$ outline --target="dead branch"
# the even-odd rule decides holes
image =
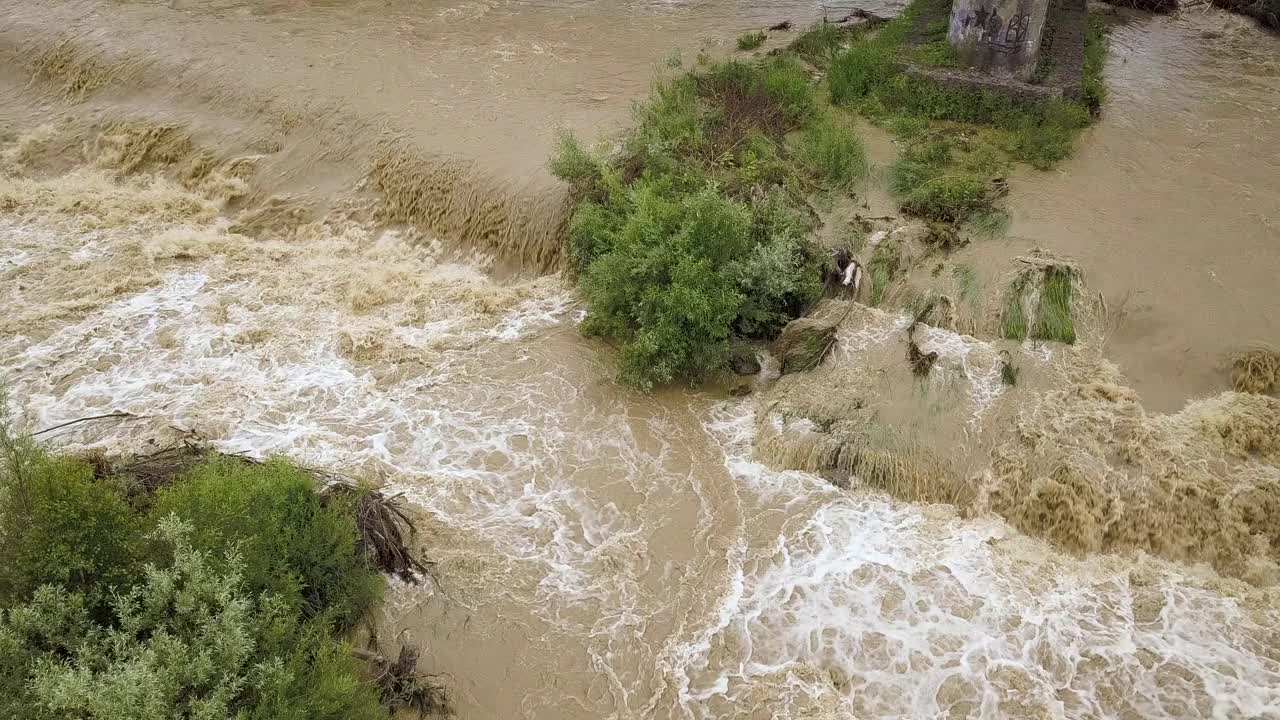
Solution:
[[[136,416],[131,413],[125,412],[114,412],[105,414],[80,418],[66,422],[32,433],[32,437],[38,436],[78,424],[83,423],[107,419],[136,418],[147,416]]]

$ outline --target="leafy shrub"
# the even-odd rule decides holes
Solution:
[[[622,377],[642,389],[680,377],[699,378],[723,365],[729,345],[730,330],[742,300],[734,280],[724,268],[752,248],[750,210],[708,188],[696,194],[669,196],[656,183],[641,183],[631,191],[632,211],[615,236],[613,248],[597,260],[581,279],[591,309],[583,330],[622,341]]]
[[[601,182],[602,165],[577,139],[571,132],[561,131],[557,133],[556,150],[549,164],[552,174],[570,184],[577,190],[582,191],[594,188]]]
[[[829,112],[807,127],[800,136],[797,151],[800,161],[806,165],[815,178],[830,188],[849,188],[855,181],[865,177],[868,169],[862,142],[845,123],[841,122]]]
[[[779,332],[793,318],[800,315],[821,296],[823,289],[822,279],[826,260],[811,243],[796,235],[784,234],[775,237],[772,242],[757,244],[751,253],[737,262],[731,269],[742,299],[734,326],[736,333],[745,337],[768,338]]]
[[[734,340],[768,338],[821,295],[825,258],[810,239],[814,219],[799,211],[791,192],[799,175],[812,175],[821,182],[848,183],[866,170],[861,145],[848,128],[817,113],[820,102],[808,71],[789,56],[751,62],[726,61],[656,85],[651,99],[637,110],[638,127],[615,159],[593,165],[575,143],[561,142],[551,170],[578,188],[578,205],[569,226],[567,251],[589,309],[582,331],[619,343],[622,380],[644,389],[681,379],[695,382],[724,367]],[[795,129],[801,130],[793,144],[785,140]]]
[[[172,516],[161,523],[155,537],[167,551],[163,564],[145,566],[144,579],[131,590],[113,596],[111,623],[100,625],[90,622],[81,595],[53,586],[42,587],[29,604],[8,610],[0,621],[0,652],[6,665],[22,665],[28,717],[160,720],[167,718],[285,717],[339,719],[386,718],[374,691],[360,681],[350,660],[320,626],[299,625],[276,596],[248,593],[241,579],[243,564],[234,553],[215,562],[190,544],[191,527]],[[268,701],[287,697],[287,703]]]
[[[87,594],[93,607],[105,601],[111,587],[124,587],[133,580],[143,528],[116,487],[96,481],[89,465],[70,459],[51,456],[26,439],[15,437],[8,428],[6,414],[0,411],[0,449],[4,450],[0,467],[0,606],[26,601],[42,585],[51,584]]]
[[[310,475],[281,459],[258,465],[222,458],[205,463],[157,496],[152,514],[163,519],[172,514],[191,524],[190,542],[196,550],[220,559],[234,550],[240,559],[244,586],[251,594],[269,593],[289,604],[292,611],[312,618],[325,611],[341,627],[352,625],[378,600],[380,580],[367,566],[357,550],[358,533],[350,513],[322,504]]]
[[[767,40],[767,35],[761,31],[755,31],[742,34],[737,39],[737,49],[741,51],[748,51],[753,50],[761,46]]]

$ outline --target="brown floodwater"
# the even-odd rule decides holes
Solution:
[[[1079,556],[1017,531],[998,516],[841,489],[808,472],[764,466],[753,451],[758,435],[784,431],[752,401],[681,389],[641,396],[614,383],[607,349],[579,335],[582,308],[553,266],[565,196],[542,168],[559,125],[589,136],[615,134],[673,51],[688,65],[700,50],[725,54],[739,32],[787,19],[802,23],[822,16],[819,4],[739,2],[0,2],[0,163],[0,371],[28,428],[120,409],[139,417],[64,433],[63,443],[121,449],[187,429],[230,451],[289,456],[381,477],[413,507],[436,580],[391,588],[381,635],[420,644],[424,671],[440,673],[462,718],[535,718],[1280,717],[1280,590],[1136,551]],[[1071,161],[1052,173],[1020,175],[1012,184],[1013,237],[971,250],[978,259],[1040,245],[1076,258],[1111,305],[1128,311],[1104,346],[1150,405],[1169,408],[1224,388],[1226,373],[1210,369],[1234,345],[1275,340],[1276,202],[1276,42],[1233,18],[1196,12],[1179,19],[1141,19],[1117,31],[1107,111]],[[963,418],[957,444],[997,432],[1041,385],[1003,389],[993,344],[932,328],[920,337],[943,358],[929,385],[900,378],[866,392],[911,394],[927,414]],[[904,318],[870,309],[844,334],[831,376],[857,379],[896,356]],[[184,182],[132,172],[163,156],[190,172]],[[1058,351],[1027,345],[1022,356],[1029,376],[1051,366]],[[200,147],[233,161],[207,173]]]
[[[1109,95],[1102,122],[1086,134],[1077,154],[1050,173],[1024,172],[1011,185],[1012,235],[1078,260],[1112,307],[1122,312],[1122,326],[1111,335],[1107,354],[1120,364],[1150,409],[1177,410],[1188,400],[1230,388],[1226,356],[1258,345],[1275,346],[1280,340],[1280,297],[1275,284],[1280,261],[1280,155],[1274,148],[1280,132],[1280,54],[1275,37],[1262,34],[1247,19],[1193,10],[1180,17],[1147,17],[1117,27],[1107,69]]]

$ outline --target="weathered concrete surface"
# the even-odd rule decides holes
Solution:
[[[1035,76],[1032,82],[1047,87],[1060,88],[1064,96],[1075,100],[1083,100],[1083,78],[1084,46],[1088,23],[1088,12],[1085,0],[1054,0],[1050,7],[1049,14],[1042,40]]]
[[[1085,0],[1049,0],[1048,12],[1034,69],[1029,77],[1024,78],[1005,72],[988,72],[978,68],[951,68],[904,64],[903,69],[914,76],[951,88],[1000,94],[1025,102],[1041,102],[1064,97],[1080,101],[1083,96],[1083,70],[1084,40],[1087,27],[1087,9]],[[919,46],[936,38],[928,30],[940,21],[950,21],[953,7],[945,0],[916,0],[920,8],[909,42]]]
[[[988,73],[1010,75],[1021,80],[1029,80],[1034,72],[1051,0],[954,0],[950,18],[948,40],[957,50],[963,64]]]

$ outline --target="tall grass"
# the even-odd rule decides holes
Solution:
[[[1058,268],[1050,268],[1046,273],[1037,308],[1033,337],[1072,345],[1076,338],[1072,312],[1073,277],[1068,271]]]
[[[868,167],[862,142],[845,121],[838,118],[833,114],[827,113],[804,130],[800,136],[797,148],[797,155],[801,163],[807,167],[814,178],[826,188],[846,189],[867,176]]]

